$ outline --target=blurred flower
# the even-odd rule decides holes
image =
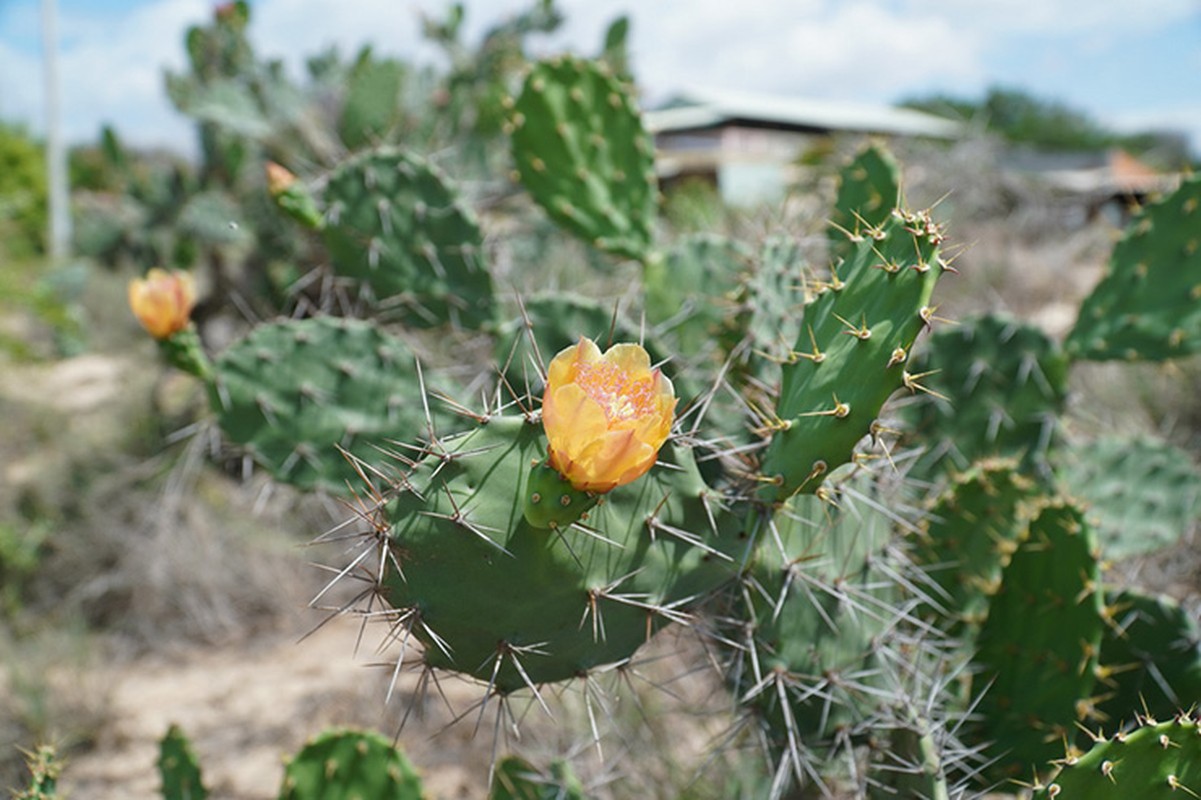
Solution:
[[[151,268],[144,279],[136,279],[130,282],[128,292],[130,308],[143,326],[155,339],[164,340],[188,326],[191,312],[195,303],[195,290],[191,274],[183,271],[167,271],[160,268]]]
[[[282,165],[272,161],[267,161],[265,167],[267,186],[269,194],[273,197],[277,197],[292,187],[296,181],[296,176]]]
[[[637,344],[616,344],[602,355],[595,342],[583,337],[578,344],[559,352],[550,363],[542,408],[543,425],[549,441],[549,463],[578,490],[603,493],[641,477],[654,465],[658,452],[670,432],[676,400],[672,383],[656,369],[652,370],[647,352]]]

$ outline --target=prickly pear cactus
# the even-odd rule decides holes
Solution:
[[[162,784],[161,790],[164,800],[204,800],[209,795],[203,784],[201,771],[190,743],[179,727],[173,724],[160,742],[160,751],[158,766]]]
[[[645,261],[650,251],[657,193],[652,146],[630,93],[602,64],[566,56],[536,64],[527,76],[511,112],[512,153],[522,184],[558,225],[600,249],[619,256]]]
[[[496,767],[489,796],[490,800],[587,800],[582,785],[567,763],[563,761],[553,761],[547,772],[541,772],[519,756],[511,756],[502,760]]]
[[[861,151],[853,160],[840,171],[839,188],[831,218],[828,236],[832,257],[835,261],[850,256],[855,241],[860,237],[869,236],[886,221],[887,217],[901,202],[900,181],[900,168],[892,154],[879,146],[869,146]]]
[[[1165,442],[1148,438],[1131,439],[1104,438],[1064,450],[1060,472],[1068,489],[1087,503],[1090,516],[1095,521],[1103,551],[1108,558],[1119,559],[1172,545],[1193,530],[1201,516],[1201,472],[1188,454]]]
[[[873,765],[876,780],[869,782],[868,800],[893,800],[897,798],[911,798],[915,800],[949,800],[950,793],[940,750],[929,724],[912,713],[907,724],[896,725],[889,733],[887,748]]]
[[[1102,691],[1097,710],[1108,728],[1115,729],[1120,725],[1132,722],[1140,713],[1163,719],[1194,707],[1201,696],[1201,629],[1193,615],[1169,598],[1150,596],[1131,590],[1107,592],[1104,611],[1107,623],[1101,645],[1101,665],[1098,672]]]
[[[1118,733],[1110,737],[1098,736],[1086,754],[1072,753],[1054,762],[1060,769],[1049,781],[1036,787],[1034,800],[1178,800],[1183,797],[1201,797],[1201,731],[1196,720],[1186,716],[1160,723],[1148,720],[1134,731]]]
[[[735,309],[737,291],[743,276],[748,272],[751,255],[749,248],[741,242],[709,234],[698,234],[680,239],[663,256],[649,261],[644,272],[645,302],[648,325],[661,330],[676,352],[688,354],[693,359],[707,351],[719,360],[725,356],[720,345],[731,338],[730,319]]]
[[[13,800],[58,800],[60,796],[57,790],[57,783],[63,767],[53,746],[43,745],[31,753],[27,753],[27,765],[31,774],[28,788],[16,793]]]
[[[450,325],[472,329],[486,328],[494,322],[494,299],[491,277],[484,262],[481,231],[474,216],[431,165],[415,155],[393,149],[379,149],[358,154],[343,162],[331,175],[323,193],[326,222],[323,233],[337,273],[365,282],[379,301],[406,309],[405,323],[415,326]]]
[[[716,512],[716,499],[700,477],[690,451],[670,444],[658,453],[660,465],[639,480],[611,491],[576,523],[541,529],[526,522],[526,503],[571,504],[575,495],[543,497],[529,489],[529,474],[546,456],[541,425],[522,417],[490,417],[464,436],[435,443],[401,484],[405,491],[385,509],[392,528],[382,544],[388,553],[371,562],[399,565],[382,576],[379,592],[396,611],[398,623],[423,642],[426,664],[471,675],[500,693],[582,675],[597,667],[623,662],[664,622],[682,617],[675,607],[685,599],[701,597],[733,576],[734,556],[744,544],[736,518]]]
[[[948,618],[954,623],[946,627],[949,633],[958,633],[963,625],[973,633],[988,615],[989,603],[1000,587],[1002,574],[1026,532],[1018,510],[1040,491],[1035,483],[1018,472],[1014,461],[997,459],[982,462],[961,475],[933,502],[928,513],[919,523],[919,533],[913,540],[912,554],[940,591],[931,593],[933,601],[942,608],[937,615]]]
[[[1066,402],[1068,361],[1056,343],[1035,327],[1004,316],[989,314],[965,320],[932,336],[913,370],[922,375],[928,391],[920,394],[907,410],[915,438],[927,444],[927,450],[915,467],[919,475],[932,476],[949,468],[965,470],[975,461],[992,455],[1019,459],[1025,471],[1045,476],[1049,473],[1048,452],[1058,439],[1058,419]]]
[[[869,722],[888,694],[881,676],[885,663],[879,659],[888,633],[905,614],[894,582],[885,579],[881,567],[889,561],[884,551],[892,532],[892,522],[875,502],[865,504],[846,494],[826,499],[800,495],[778,509],[765,525],[755,559],[745,577],[740,600],[730,617],[742,627],[726,635],[743,646],[730,675],[742,704],[760,719],[779,774],[794,773],[798,779],[809,769],[805,764],[869,728]],[[856,492],[870,491],[870,482],[854,481]]]
[[[1044,501],[1029,512],[1028,532],[1002,574],[1001,583],[978,636],[978,677],[972,685],[981,696],[977,708],[981,739],[994,742],[990,752],[999,759],[990,769],[999,779],[1023,777],[1061,751],[1063,742],[1074,738],[1077,724],[1090,709],[1089,699],[1094,686],[1103,625],[1102,606],[1095,536],[1080,509],[1064,501]]]
[[[856,444],[871,431],[883,402],[902,385],[916,390],[922,378],[909,372],[908,361],[913,342],[934,316],[929,300],[936,281],[945,268],[937,253],[941,235],[927,213],[894,209],[883,224],[866,232],[847,259],[834,267],[820,294],[805,307],[790,358],[782,367],[782,382],[774,418],[765,421],[764,428],[773,435],[760,467],[777,500],[799,492],[815,492],[827,473],[850,460]]]
[[[374,733],[349,730],[331,730],[318,735],[287,762],[279,800],[365,800],[369,798],[383,800],[425,800],[421,779],[406,757],[383,737]]]
[[[1132,221],[1112,252],[1107,274],[1082,305],[1079,317],[1064,346],[1071,357],[1090,360],[1135,359],[1158,361],[1201,352],[1201,175],[1184,179],[1179,188],[1166,197],[1145,207],[1137,218]]]
[[[373,462],[379,452],[374,448],[388,438],[410,438],[427,428],[413,355],[404,343],[362,320],[314,318],[263,324],[222,353],[214,363],[215,379],[212,403],[223,431],[231,440],[246,447],[255,460],[278,480],[306,489],[318,488],[339,494],[347,492],[347,481],[357,488],[362,482],[338,447]]]

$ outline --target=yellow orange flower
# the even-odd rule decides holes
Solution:
[[[166,339],[187,327],[195,301],[194,284],[190,273],[179,271],[168,272],[160,268],[151,268],[144,279],[136,279],[130,282],[128,290],[130,308],[146,330],[156,339]]]
[[[603,493],[641,477],[654,465],[658,451],[669,435],[676,403],[672,382],[651,366],[647,352],[637,344],[616,344],[602,355],[595,342],[583,337],[578,344],[559,352],[550,363],[542,408],[543,425],[549,441],[549,463],[578,490]]]

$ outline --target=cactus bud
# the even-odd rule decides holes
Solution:
[[[169,272],[160,268],[151,268],[144,279],[136,279],[130,282],[128,292],[130,308],[144,328],[157,340],[165,340],[187,327],[192,309],[195,304],[195,289],[191,273],[179,271]]]

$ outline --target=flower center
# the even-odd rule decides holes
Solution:
[[[610,422],[634,419],[656,412],[654,379],[652,375],[635,379],[628,373],[617,366],[602,360],[594,363],[577,365],[576,382],[588,396],[601,406]]]

